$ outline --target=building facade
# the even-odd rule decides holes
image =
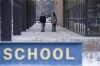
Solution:
[[[60,25],[61,26],[65,28],[80,34],[86,36],[100,36],[100,0],[55,0],[56,10],[58,21],[58,22]]]
[[[54,0],[55,4],[55,12],[57,16],[57,21],[59,25],[59,26],[63,27],[64,24],[63,21],[64,16],[62,15],[64,15],[63,10],[63,0]]]

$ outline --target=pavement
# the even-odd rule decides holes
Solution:
[[[18,36],[13,35],[12,37],[12,41],[15,42],[76,42],[74,41],[79,42],[85,39],[91,39],[100,40],[100,37],[86,37],[76,33],[65,28],[63,28],[59,26],[57,26],[57,32],[53,32],[51,31],[52,29],[52,25],[49,23],[47,23],[45,29],[46,27],[45,32],[41,32],[41,24],[40,23],[36,23],[38,24],[34,25],[29,29],[24,32],[22,32],[22,35],[16,35]]]

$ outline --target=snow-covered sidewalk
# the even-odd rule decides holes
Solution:
[[[86,38],[91,39],[91,38],[96,39],[100,39],[100,37],[86,37],[71,31],[66,29],[67,28],[62,28],[58,26],[57,27],[57,32],[51,32],[51,27],[53,26],[49,23],[47,24],[46,25],[46,30],[45,28],[46,32],[41,32],[41,24],[37,24],[32,27],[25,32],[22,32],[22,35],[17,36],[13,36],[12,39],[12,41],[17,42],[17,41],[20,42],[26,42],[24,41],[29,42],[55,42],[53,41],[58,42],[69,42],[72,41],[70,42],[75,41],[73,42],[78,41],[82,41],[82,39],[88,39]]]

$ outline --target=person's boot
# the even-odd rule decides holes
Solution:
[[[45,30],[42,31],[45,32]]]
[[[43,32],[43,30],[40,31]]]

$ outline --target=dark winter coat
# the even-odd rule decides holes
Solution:
[[[46,17],[44,16],[40,16],[40,19],[39,19],[41,23],[46,23]]]

